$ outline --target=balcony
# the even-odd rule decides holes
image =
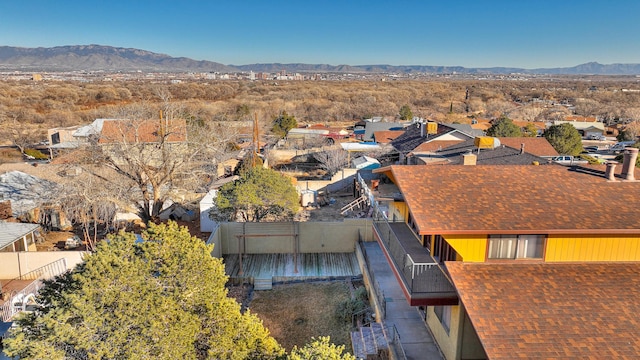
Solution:
[[[32,306],[36,304],[35,297],[43,285],[42,279],[50,279],[67,271],[67,263],[65,258],[61,258],[46,265],[13,279],[0,279],[0,323],[5,322],[10,322],[18,313],[29,310]]]
[[[458,305],[458,297],[455,289],[450,280],[439,265],[430,255],[427,249],[422,246],[418,238],[405,222],[389,222],[385,215],[375,206],[373,215],[376,238],[387,258],[408,302],[412,306]]]

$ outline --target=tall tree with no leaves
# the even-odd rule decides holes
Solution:
[[[232,128],[222,126],[195,119],[168,101],[159,116],[143,107],[120,115],[118,120],[105,120],[95,137],[85,162],[90,173],[100,174],[114,185],[107,187],[114,202],[127,203],[136,208],[137,212],[144,221],[149,221],[159,214],[167,200],[180,198],[180,192],[193,190],[203,187],[206,183],[210,174],[215,172],[213,168],[217,158],[226,151],[226,145],[235,134]],[[110,174],[99,168],[111,170]]]
[[[318,152],[313,154],[314,159],[319,163],[322,168],[326,170],[329,175],[333,175],[338,171],[348,165],[348,152],[340,148],[334,148]]]
[[[227,280],[221,260],[210,256],[212,248],[189,234],[188,230],[171,223],[167,225],[152,225],[143,235],[144,241],[138,244],[133,234],[121,233],[108,241],[100,242],[97,250],[73,271],[48,282],[40,294],[38,309],[19,319],[5,342],[5,353],[25,359],[273,359],[285,354],[257,317],[249,312],[241,313],[239,304],[227,295],[225,284]]]

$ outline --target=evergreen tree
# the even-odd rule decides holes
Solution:
[[[536,127],[533,123],[528,123],[524,129],[522,131],[522,135],[525,137],[537,137],[538,133],[538,129]]]
[[[227,296],[225,285],[227,280],[222,262],[210,255],[212,248],[189,234],[187,229],[171,222],[167,225],[151,225],[143,236],[145,241],[136,244],[134,234],[122,233],[98,244],[98,249],[74,270],[48,282],[38,296],[39,305],[36,311],[20,318],[4,343],[6,354],[25,359],[275,359],[285,354],[256,316],[248,312],[242,314],[238,303]]]
[[[544,136],[559,154],[574,155],[578,155],[583,150],[582,143],[582,139],[579,133],[575,127],[567,122],[559,125],[553,125],[546,130]]]
[[[408,106],[410,105],[404,105],[400,108],[399,113],[401,121],[402,120],[409,120],[413,119],[413,114],[411,108]]]
[[[275,134],[280,136],[280,137],[284,138],[288,132],[290,130],[298,126],[297,122],[294,116],[289,114],[284,110],[281,115],[275,118],[273,122],[272,130]]]
[[[258,222],[268,219],[275,221],[290,220],[299,208],[297,191],[288,178],[274,170],[257,167],[245,169],[237,181],[224,185],[220,190],[216,198],[216,212],[210,215],[220,221],[235,221],[240,217],[243,221]]]
[[[522,132],[518,126],[513,123],[513,121],[504,115],[499,118],[500,119],[495,120],[490,128],[486,132],[487,136],[502,137],[518,137],[522,136]]]

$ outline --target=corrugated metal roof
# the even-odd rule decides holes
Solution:
[[[38,229],[39,225],[35,224],[21,223],[13,223],[2,221],[0,221],[0,250],[6,247],[15,241],[32,232]]]

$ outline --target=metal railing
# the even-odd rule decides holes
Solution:
[[[0,317],[4,323],[10,321],[18,312],[25,311],[28,300],[35,300],[35,296],[42,286],[42,279],[50,279],[67,271],[67,265],[65,257],[29,272],[9,281],[2,285],[6,286],[14,281],[34,280],[19,291],[12,291],[9,296],[0,308]]]
[[[13,292],[9,298],[2,306],[0,310],[0,316],[3,322],[7,322],[11,320],[15,314],[25,310],[28,301],[31,296],[35,297],[35,295],[42,286],[41,280],[34,280],[34,281],[21,290],[16,292]]]
[[[36,269],[22,275],[16,279],[23,280],[46,279],[50,279],[67,271],[67,265],[66,258],[62,258],[55,261]]]
[[[401,342],[399,333],[395,325],[393,325],[390,327],[386,329],[390,329],[392,333],[389,337],[391,339],[390,343],[390,347],[393,347],[395,351],[394,351],[397,358],[395,359],[402,360],[407,360],[406,352],[405,351],[403,346]]]
[[[455,289],[440,267],[437,262],[415,262],[402,245],[400,240],[392,228],[387,218],[378,207],[374,205],[373,219],[374,226],[381,241],[394,262],[397,269],[402,273],[407,286],[413,293],[434,293],[455,292]],[[415,241],[419,242],[416,236]]]
[[[363,244],[361,238],[359,240],[360,248],[364,256],[365,260],[365,264],[370,280],[371,285],[372,283],[374,293],[376,297],[382,317],[382,319],[386,319],[386,301],[384,292],[379,284],[375,278],[375,275],[369,264],[369,258],[366,251],[366,247]]]

